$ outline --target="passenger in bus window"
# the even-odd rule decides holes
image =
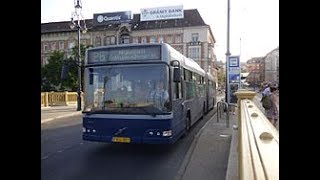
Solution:
[[[133,90],[133,103],[138,103],[136,104],[143,103],[147,100],[148,92],[145,90],[147,90],[145,86],[142,84],[136,84]]]
[[[158,81],[156,84],[155,90],[152,91],[150,95],[150,98],[153,103],[154,106],[161,110],[167,108],[165,105],[168,101],[169,100],[169,96],[168,92],[164,89],[164,85],[162,81]]]
[[[114,98],[115,102],[116,103],[121,107],[127,107],[128,105],[128,101],[130,97],[130,94],[127,87],[123,86],[119,88],[118,89],[113,98]]]

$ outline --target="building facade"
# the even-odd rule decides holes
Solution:
[[[128,22],[114,23],[106,25],[95,26],[94,19],[86,19],[85,21],[88,29],[87,33],[81,35],[81,44],[88,45],[95,47],[114,44],[135,43],[151,43],[162,42],[170,44],[174,48],[186,56],[194,60],[206,71],[211,73],[217,79],[217,75],[216,56],[214,52],[215,42],[216,42],[209,25],[205,24],[197,9],[193,9],[189,10],[184,10],[184,18],[178,19],[174,19],[147,21],[140,21],[140,14],[133,14],[132,19]],[[59,22],[45,23],[41,24],[41,63],[43,66],[47,64],[49,55],[55,50],[64,51],[68,55],[70,55],[72,47],[77,46],[77,30],[71,29],[69,28],[70,23],[68,20],[63,22]]]
[[[249,71],[249,75],[247,78],[247,82],[251,84],[253,84],[260,85],[264,83],[268,83],[279,84],[279,47],[266,54],[264,57],[255,57],[248,60],[246,65],[247,71],[248,73]]]
[[[249,73],[246,79],[246,83],[247,82],[252,85],[257,85],[261,84],[261,83],[264,79],[264,57],[255,57],[253,58],[252,58],[247,61],[246,68],[247,72]]]
[[[265,74],[265,81],[267,82],[271,82],[277,84],[279,84],[279,47],[269,52],[265,57]]]

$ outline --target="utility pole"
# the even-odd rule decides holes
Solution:
[[[77,42],[78,48],[77,58],[78,72],[78,78],[77,103],[77,111],[81,111],[82,107],[81,102],[82,102],[81,95],[82,89],[82,85],[81,78],[82,80],[81,69],[82,65],[81,60],[81,54],[80,41],[80,37],[81,29],[83,33],[86,33],[87,30],[86,25],[84,19],[83,22],[83,28],[81,25],[80,20],[81,22],[80,15],[81,17],[82,3],[81,4],[80,0],[77,0],[75,6],[75,12],[73,13],[72,14],[70,26],[71,29],[77,28],[77,36],[78,44]],[[77,18],[77,23],[74,22],[74,18]]]
[[[226,61],[226,96],[225,94],[226,101],[229,105],[230,101],[230,93],[229,76],[229,57],[231,54],[229,50],[229,38],[230,30],[229,32],[230,26],[230,0],[228,0],[227,15],[227,44]]]

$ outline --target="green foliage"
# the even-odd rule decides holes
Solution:
[[[42,82],[41,87],[41,91],[77,91],[78,85],[78,64],[79,66],[77,55],[78,57],[78,46],[76,46],[72,48],[72,49],[70,58],[66,58],[66,54],[63,52],[59,51],[55,51],[50,55],[48,60],[48,64],[41,68],[41,78]],[[67,79],[63,80],[61,78],[61,73],[63,64],[67,64],[69,67],[68,75]],[[86,46],[82,44],[80,46],[80,52],[81,52],[80,56],[82,64],[83,65],[85,53],[86,49],[91,46]],[[82,73],[82,81],[83,79],[83,68],[81,69]]]
[[[226,80],[226,74],[222,71],[218,71],[218,82],[220,85],[225,84]]]
[[[60,90],[60,86],[59,88],[61,82],[60,77],[61,70],[64,57],[64,52],[54,51],[50,56],[48,60],[48,64],[41,68],[41,76],[42,82],[41,91],[55,91]]]

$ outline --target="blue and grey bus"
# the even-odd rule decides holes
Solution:
[[[90,141],[117,143],[162,144],[171,144],[177,141],[181,137],[187,134],[191,126],[204,116],[207,112],[215,106],[216,100],[216,92],[214,79],[210,74],[205,72],[195,61],[186,57],[166,43],[156,43],[152,44],[129,44],[115,45],[91,48],[86,51],[86,55],[84,71],[84,90],[85,98],[83,116],[83,140]],[[166,97],[160,105],[154,102],[151,94],[158,82],[161,82],[166,93]]]

